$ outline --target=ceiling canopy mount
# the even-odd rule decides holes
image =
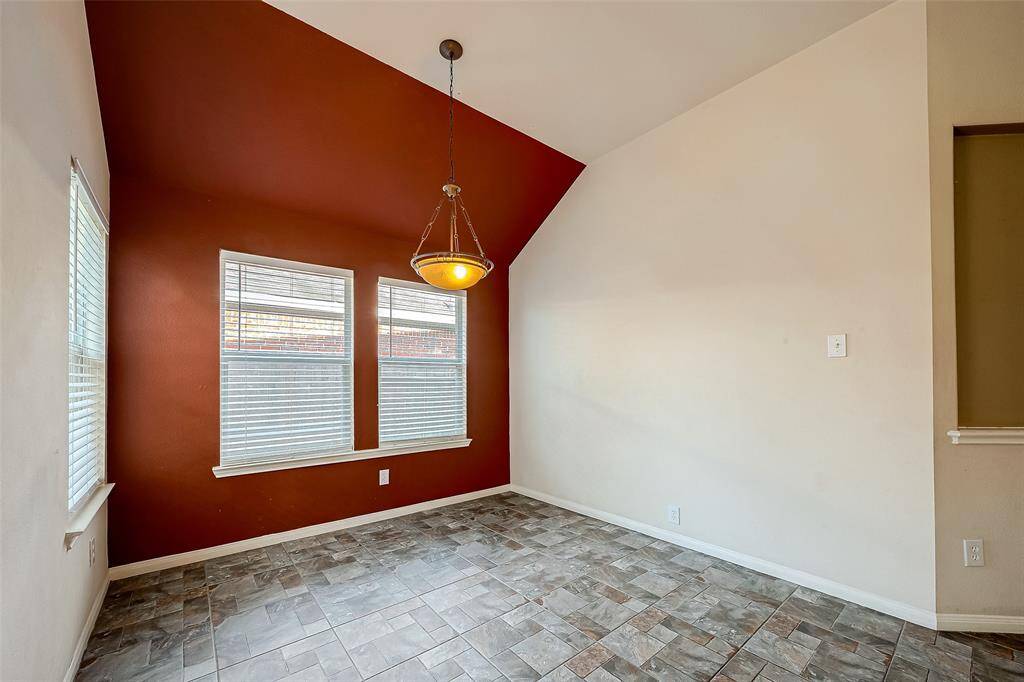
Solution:
[[[439,46],[439,52],[444,59],[452,61],[458,60],[463,54],[463,46],[456,40],[449,38],[442,41]]]

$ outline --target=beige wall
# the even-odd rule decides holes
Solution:
[[[938,609],[940,613],[1024,616],[1024,446],[952,445],[945,433],[957,425],[953,202],[952,126],[961,125],[1024,121],[1024,2],[940,2],[928,2],[928,52],[933,282],[936,541]],[[964,568],[962,558],[962,538],[985,539],[986,567]]]
[[[597,160],[580,177],[510,269],[512,483],[817,576],[843,595],[925,622],[935,607],[929,182],[924,4],[904,2],[889,6]],[[849,333],[849,358],[825,359],[826,334]],[[682,507],[682,525],[667,524],[666,506]]]
[[[68,191],[71,155],[79,157],[104,208],[108,198],[108,175],[84,7],[81,2],[0,2],[0,47],[2,100],[0,145],[2,182],[0,217],[0,376],[3,385],[0,394],[0,503],[2,538],[0,562],[0,680],[58,680],[64,677],[85,620],[106,575],[106,519],[104,511],[69,553],[61,545],[67,521],[67,361]],[[88,545],[96,537],[98,562],[89,568]]]

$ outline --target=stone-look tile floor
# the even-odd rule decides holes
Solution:
[[[470,681],[663,680],[731,682],[816,680],[900,682],[996,681],[1024,679],[1024,636],[938,633],[842,600],[519,495],[505,494],[112,583],[79,671],[79,680],[279,680]]]

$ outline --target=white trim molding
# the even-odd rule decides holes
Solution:
[[[105,483],[96,488],[87,500],[70,518],[64,537],[64,543],[65,551],[70,551],[76,541],[87,529],[109,496],[114,487],[114,483]]]
[[[500,486],[348,518],[257,537],[207,548],[111,567],[108,575],[111,581],[212,559],[236,553],[265,547],[291,540],[299,539],[367,524],[473,500],[511,491],[511,486],[507,484]]]
[[[962,614],[940,613],[938,617],[938,629],[945,631],[984,632],[1007,633],[1024,634],[1024,616],[1007,616],[976,614]]]
[[[1024,445],[1024,427],[998,427],[994,428],[961,428],[946,432],[953,444],[978,444],[1001,445]]]
[[[511,491],[611,523],[690,549],[727,561],[883,612],[934,630],[937,622],[935,612],[924,609],[868,592],[821,577],[705,542],[691,537],[543,493],[512,483]]]
[[[64,676],[64,682],[71,682],[75,679],[88,643],[97,620],[109,586],[109,574],[104,580],[94,599],[89,613],[84,623],[76,644],[71,660]]]
[[[241,262],[302,271],[341,277],[354,278],[354,271],[349,269],[277,258],[221,249],[220,254],[221,265],[226,260],[241,261]]]
[[[71,166],[73,171],[78,177],[103,225],[103,229],[109,235],[109,221],[103,206],[98,200],[88,180],[88,177],[80,161],[77,157],[71,156]]]
[[[275,460],[264,462],[214,466],[213,474],[218,478],[261,473],[298,468],[356,461],[378,458],[467,447],[473,439],[463,438],[443,441],[426,441],[400,444],[336,454]]]

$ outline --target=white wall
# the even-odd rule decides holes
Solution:
[[[108,200],[108,173],[83,2],[1,2],[0,7],[0,43],[2,47],[2,147],[2,193],[0,253],[0,375],[2,382],[0,425],[2,540],[0,563],[0,680],[59,680],[65,675],[84,622],[106,575],[106,517],[103,511],[69,553],[61,546],[67,519],[67,353],[68,187],[71,155],[79,157],[104,208]],[[91,569],[88,564],[88,543],[96,537],[98,561]]]
[[[510,287],[512,483],[821,577],[880,598],[873,601],[924,621],[935,609],[930,251],[925,19],[924,3],[902,2],[889,6],[599,159],[588,167],[512,266]],[[825,359],[826,334],[849,333],[849,358]],[[666,523],[668,504],[682,506],[682,526]]]
[[[943,2],[928,2],[929,107],[931,144],[931,206],[933,235],[934,383],[938,609],[940,613],[1016,616],[1018,629],[1024,616],[1024,446],[952,445],[945,432],[957,427],[956,330],[953,207],[953,126],[1024,121],[1024,2]],[[986,567],[965,569],[962,562],[963,538],[985,539]]]

